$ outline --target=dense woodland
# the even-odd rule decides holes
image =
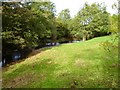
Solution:
[[[94,3],[90,5],[87,3],[85,3],[83,8],[81,8],[75,17],[71,18],[69,9],[65,9],[61,11],[58,15],[55,15],[56,11],[54,3],[50,2],[28,2],[24,3],[18,2],[3,2],[2,5],[2,38],[3,58],[7,56],[8,59],[9,58],[14,50],[17,49],[23,53],[24,52],[28,52],[24,50],[33,49],[37,47],[42,47],[46,45],[46,43],[58,42],[60,43],[69,42],[75,40],[81,40],[83,41],[88,40],[95,37],[103,36],[113,34],[117,34],[118,32],[118,16],[117,14],[111,15],[106,11],[106,7],[104,4]],[[116,5],[112,5],[114,6],[110,8],[117,9]]]

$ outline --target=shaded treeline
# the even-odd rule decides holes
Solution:
[[[19,2],[3,2],[2,5],[2,54],[3,58],[7,58],[7,61],[12,60],[11,56],[13,52],[13,50],[17,49],[18,50],[22,53],[23,58],[35,48],[37,47],[41,47],[46,46],[46,43],[53,42],[58,42],[62,43],[71,41],[76,40],[82,40],[84,41],[95,37],[107,35],[111,33],[111,18],[115,18],[117,15],[110,16],[110,15],[106,10],[106,6],[103,5],[105,4],[100,4],[94,3],[90,5],[86,3],[82,9],[80,9],[76,16],[73,18],[71,18],[69,9],[62,10],[58,15],[58,16],[55,15],[55,11],[56,12],[54,3],[50,2],[27,2],[23,3]]]

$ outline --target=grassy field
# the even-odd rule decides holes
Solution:
[[[101,45],[101,43],[107,40],[111,40],[111,36],[103,36],[105,37],[100,37],[89,40],[84,42],[74,43],[64,44],[50,48],[48,48],[40,53],[37,54],[29,58],[28,58],[24,61],[8,67],[4,68],[3,69],[3,87],[20,88],[116,88],[118,84],[117,85],[118,77],[118,53],[116,48],[112,52],[108,53],[105,51]]]

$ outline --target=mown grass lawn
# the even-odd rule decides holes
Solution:
[[[118,82],[117,84],[118,78],[118,66],[117,68],[118,62],[117,50],[113,50],[113,52],[108,54],[109,53],[106,53],[101,45],[101,42],[103,42],[107,40],[111,40],[111,36],[106,36],[104,37],[100,37],[96,38],[83,42],[76,43],[62,44],[62,45],[50,48],[38,54],[26,59],[25,61],[10,66],[5,68],[3,68],[3,87],[6,88],[10,87],[13,88],[117,88]],[[113,54],[114,51],[114,56]]]

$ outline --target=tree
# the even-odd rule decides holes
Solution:
[[[55,19],[55,7],[53,3],[49,2],[41,2],[37,3],[35,2],[31,4],[31,10],[36,14],[38,22],[38,24],[37,22],[38,26],[42,26],[38,29],[41,29],[38,31],[42,33],[40,34],[39,35],[39,39],[42,40],[44,39],[46,41],[47,39],[47,41],[51,39],[51,41],[52,41],[56,40],[57,36],[56,37],[57,30],[56,32],[56,27],[55,22],[56,24]],[[43,42],[45,43],[44,40]]]
[[[58,36],[59,41],[64,42],[65,42],[69,41],[70,37],[69,24],[71,17],[70,18],[70,13],[69,9],[65,9],[61,11],[58,15],[57,20],[56,18],[57,22],[57,26]]]
[[[54,3],[48,2],[43,2],[35,3],[37,2],[25,3],[10,2],[8,3],[3,3],[3,31],[2,36],[3,34],[3,40],[7,43],[12,43],[18,46],[20,46],[20,48],[25,47],[29,47],[33,48],[40,44],[45,43],[45,40],[48,38],[53,38],[51,37],[55,36],[56,27],[54,23],[55,23],[55,16],[54,11],[55,13],[55,8],[53,4]],[[45,39],[44,41],[42,40]]]
[[[43,3],[44,2],[37,3],[33,2],[29,3],[13,2],[3,2],[2,5],[3,11],[2,15],[3,15],[2,19],[3,29],[2,33],[3,41],[3,52],[6,57],[8,53],[11,57],[11,55],[14,49],[18,49],[21,50],[27,47],[32,49],[37,46],[45,44],[46,40],[47,39],[52,37],[52,35],[54,30],[56,30],[56,26],[53,24],[55,23],[54,6],[51,2]]]
[[[81,36],[83,39],[84,42],[85,40],[93,37],[100,36],[108,34],[109,24],[109,15],[106,10],[106,8],[104,5],[103,7],[99,4],[94,3],[91,5],[90,5],[86,3],[85,3],[84,7],[80,10],[75,18],[75,24],[76,26],[73,25],[74,28],[75,26],[75,31],[73,28],[72,32],[74,32],[76,36],[76,34],[82,35]]]

